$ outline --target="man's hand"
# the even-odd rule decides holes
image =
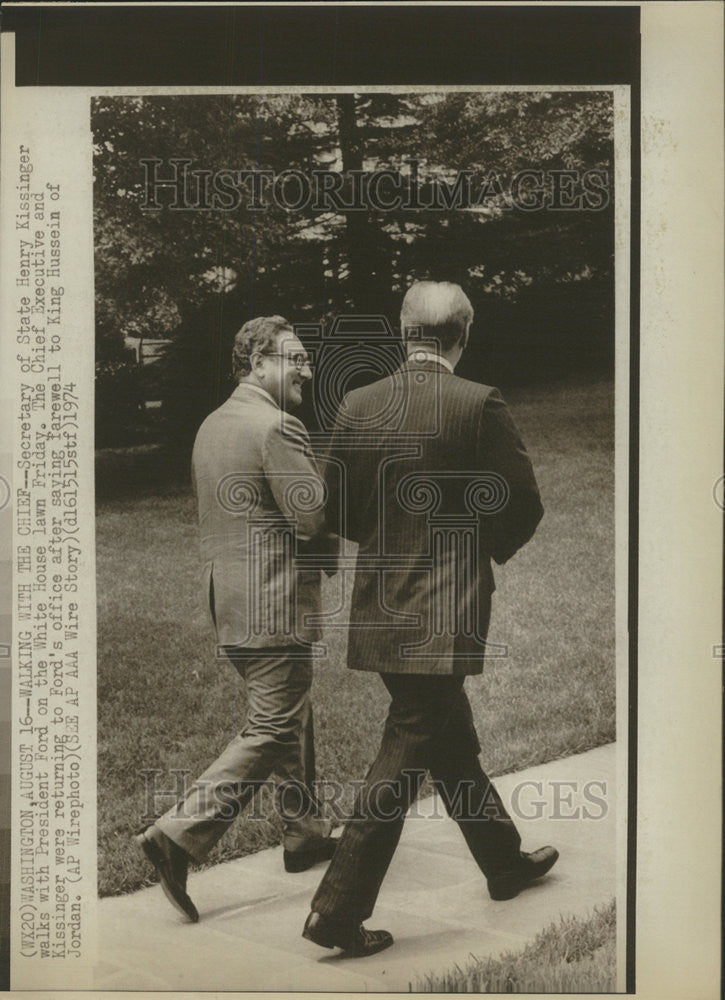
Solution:
[[[340,536],[328,531],[322,531],[306,541],[298,541],[298,553],[302,558],[305,564],[305,568],[319,568],[323,569],[327,577],[331,577],[337,573],[339,569]]]

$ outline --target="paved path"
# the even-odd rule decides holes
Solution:
[[[323,866],[295,875],[284,873],[280,847],[190,874],[189,889],[202,917],[198,924],[187,923],[171,908],[158,885],[126,896],[108,898],[99,902],[99,961],[95,986],[103,990],[366,991],[407,991],[423,975],[508,950],[518,950],[561,914],[584,914],[615,896],[615,744],[496,779],[496,786],[513,812],[527,850],[551,843],[558,847],[562,857],[549,875],[510,901],[495,903],[488,896],[483,879],[455,823],[448,818],[436,796],[416,804],[417,816],[410,815],[369,926],[389,929],[396,939],[393,948],[365,959],[344,959],[301,938],[301,930]]]

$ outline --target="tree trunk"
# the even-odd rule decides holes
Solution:
[[[358,314],[376,313],[380,307],[376,302],[376,278],[375,244],[373,221],[367,211],[346,211],[346,247],[349,270],[348,287],[354,310]],[[342,158],[343,172],[363,170],[363,143],[357,124],[355,94],[342,94],[337,96],[338,127]]]

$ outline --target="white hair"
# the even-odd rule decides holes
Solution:
[[[441,350],[449,350],[463,340],[464,347],[468,330],[474,314],[470,301],[458,284],[447,282],[421,281],[413,284],[406,293],[401,310],[401,330],[404,341],[437,341]]]

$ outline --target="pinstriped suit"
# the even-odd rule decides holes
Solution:
[[[327,474],[329,491],[328,520],[333,531],[360,544],[352,604],[349,659],[351,668],[383,672],[427,674],[480,674],[494,583],[490,560],[505,563],[533,534],[543,512],[528,455],[498,390],[454,376],[436,362],[407,363],[396,374],[347,395],[334,432]]]
[[[333,859],[312,902],[312,909],[337,921],[357,924],[369,917],[402,830],[403,818],[428,770],[451,815],[456,819],[475,859],[486,877],[508,868],[518,855],[521,840],[495,789],[477,761],[480,748],[463,682],[467,674],[481,673],[494,584],[490,561],[504,562],[532,537],[543,512],[533,471],[522,442],[498,390],[458,378],[433,359],[419,364],[409,361],[394,375],[346,396],[334,432],[327,469],[329,528],[360,544],[350,620],[348,667],[379,672],[392,698],[380,749]]]

